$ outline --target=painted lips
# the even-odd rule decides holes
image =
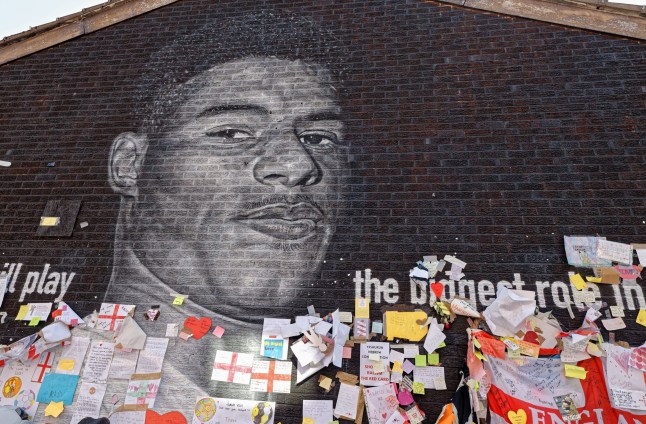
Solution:
[[[310,203],[300,202],[294,204],[276,203],[252,209],[241,214],[236,219],[236,221],[254,230],[281,240],[297,240],[309,236],[315,232],[318,224],[323,218],[322,212],[315,206]]]

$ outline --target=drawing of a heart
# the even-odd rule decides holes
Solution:
[[[433,282],[430,286],[433,292],[436,296],[437,300],[441,300],[440,299],[443,293],[444,286],[442,283],[436,282],[434,284]]]
[[[538,339],[538,335],[536,332],[532,331],[528,331],[524,336],[523,340],[527,342],[540,345],[540,343]]]
[[[526,424],[527,420],[527,416],[525,411],[523,409],[519,409],[519,410],[515,412],[513,411],[509,411],[508,413],[508,417],[511,423],[512,424]]]
[[[184,327],[190,330],[194,339],[198,340],[208,333],[212,325],[212,320],[207,317],[203,317],[198,320],[195,316],[189,316],[184,322]]]
[[[186,419],[180,412],[176,411],[169,412],[162,415],[152,410],[147,410],[145,418],[145,424],[185,424],[187,423]]]

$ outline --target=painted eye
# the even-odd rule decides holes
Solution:
[[[239,129],[217,129],[213,130],[206,131],[206,135],[210,137],[216,137],[225,139],[230,140],[242,140],[247,139],[253,137],[251,133],[247,131]]]
[[[320,131],[307,131],[298,135],[299,139],[304,145],[314,147],[331,147],[338,144],[338,137],[334,133],[326,131]]]

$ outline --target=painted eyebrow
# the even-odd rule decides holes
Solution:
[[[323,112],[319,112],[306,115],[300,120],[307,121],[342,121],[341,115],[339,113],[330,111],[325,111]]]
[[[220,105],[205,109],[198,114],[197,117],[198,118],[213,116],[229,112],[242,111],[251,111],[260,114],[264,115],[268,115],[269,111],[265,108],[261,106],[256,105],[240,104],[239,105],[233,104],[229,104],[225,105]]]

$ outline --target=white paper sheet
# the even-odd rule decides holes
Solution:
[[[281,327],[290,324],[291,319],[264,318],[260,350],[260,355],[271,358],[281,360],[287,360],[288,339],[283,337],[282,334]]]
[[[85,357],[90,344],[90,338],[73,336],[70,342],[62,348],[56,369],[56,373],[61,374],[76,375],[80,374]],[[61,362],[65,360],[72,361],[74,362],[73,369],[69,370],[64,370],[60,368]]]
[[[424,349],[429,353],[433,353],[441,344],[446,338],[446,336],[440,329],[439,325],[432,324],[429,328],[429,330],[426,336],[424,344]]]
[[[112,363],[109,372],[109,379],[119,379],[130,380],[131,375],[135,373],[139,355],[139,350],[134,349],[130,351],[119,349],[115,349]]]
[[[34,318],[38,318],[42,321],[46,321],[52,309],[53,303],[28,303],[28,311],[26,315],[22,320],[29,321]]]
[[[360,353],[360,381],[363,386],[378,386],[390,383],[390,375],[387,369],[389,362],[390,344],[385,342],[369,342],[361,344]],[[377,356],[384,369],[379,372],[379,368],[375,368],[375,361],[370,360],[371,355]]]
[[[413,372],[414,381],[423,383],[425,390],[431,389],[435,389],[435,379],[440,378],[444,379],[445,377],[444,367],[434,366],[418,367],[416,366]]]
[[[334,412],[334,416],[348,418],[352,420],[356,419],[357,410],[360,391],[360,386],[352,386],[341,382]]]
[[[93,341],[91,344],[84,370],[81,378],[85,381],[92,382],[104,383],[107,381],[114,351],[114,343],[102,341]]]
[[[333,419],[333,400],[303,400],[303,418],[311,418],[314,422],[314,424],[328,424],[335,419]]]
[[[137,363],[136,372],[138,374],[148,374],[161,372],[164,358],[168,345],[169,339],[165,338],[158,338],[148,337],[144,346],[144,349],[140,351],[139,358]]]
[[[154,408],[156,396],[158,392],[161,378],[161,376],[158,372],[157,374],[133,374],[129,382],[124,402],[125,405],[141,405],[146,404],[150,410]]]
[[[602,239],[598,241],[597,250],[597,256],[602,259],[606,259],[627,265],[632,265],[632,246],[629,244],[614,242]]]
[[[76,424],[85,417],[99,418],[100,410],[103,398],[105,394],[107,385],[83,381],[78,389],[78,396],[75,402],[71,407],[75,409],[70,422],[72,424]]]

